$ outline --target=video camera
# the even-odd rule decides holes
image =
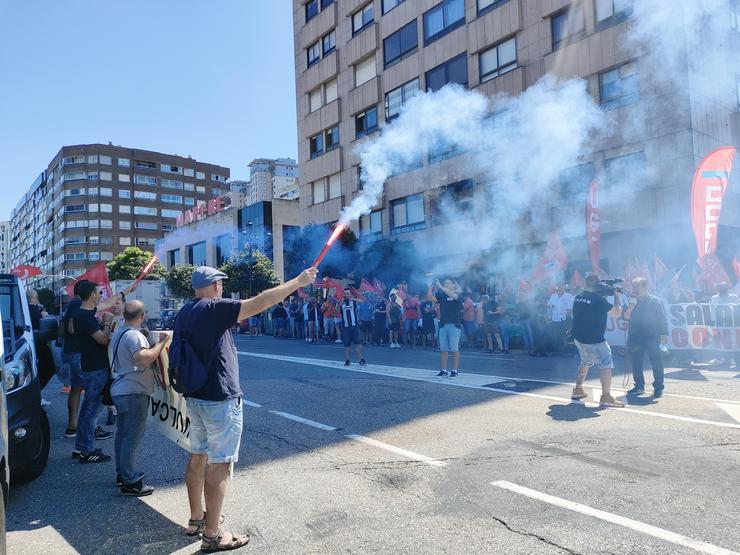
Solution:
[[[600,280],[599,285],[598,293],[604,296],[609,296],[614,295],[615,291],[624,292],[621,286],[625,280],[622,278],[614,278],[612,279],[606,279]]]

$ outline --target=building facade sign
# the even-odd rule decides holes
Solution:
[[[183,226],[223,211],[226,207],[224,197],[218,197],[207,201],[207,203],[194,206],[192,209],[183,211],[181,215],[177,216],[176,221],[176,227],[180,228]]]

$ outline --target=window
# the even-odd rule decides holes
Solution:
[[[417,194],[392,201],[391,206],[392,224],[391,233],[395,234],[424,228],[424,217],[423,194]]]
[[[135,167],[137,168],[150,169],[156,169],[157,165],[153,162],[137,160],[136,162],[135,160]]]
[[[509,0],[477,0],[477,7],[479,16],[492,10],[507,2]]]
[[[69,156],[63,157],[61,164],[63,167],[68,165],[83,164],[86,162],[86,156],[82,155],[77,155],[73,156]]]
[[[211,180],[223,183],[226,183],[227,179],[225,176],[223,176],[216,174],[211,174]]]
[[[318,5],[318,0],[309,0],[305,5],[305,21],[307,22],[317,15],[319,10]]]
[[[569,203],[577,203],[581,206],[586,200],[588,187],[595,176],[594,164],[590,163],[586,163],[571,167],[566,169],[561,172],[558,178],[558,183],[560,190],[561,201]]]
[[[134,206],[134,215],[138,215],[157,216],[157,209],[152,207],[148,207]]]
[[[628,17],[632,10],[633,6],[633,0],[595,0],[595,8],[596,20],[599,25],[607,23],[609,24],[618,22]]]
[[[356,138],[359,138],[375,131],[378,129],[377,107],[372,107],[360,113],[355,116],[355,124]]]
[[[224,234],[214,238],[215,253],[216,259],[216,267],[222,266],[227,261],[230,254],[232,245],[230,234]]]
[[[197,171],[195,176],[197,180],[205,180],[205,172]]]
[[[204,186],[196,186],[196,192],[199,193],[205,194],[206,190]]]
[[[129,221],[123,220],[119,220],[119,229],[122,230],[131,230],[131,222]]]
[[[84,188],[71,188],[73,189],[68,189],[64,191],[64,196],[82,196],[86,194],[86,189]]]
[[[182,204],[182,196],[176,195],[162,194],[161,197],[162,202],[169,203],[173,203]]]
[[[322,10],[326,8],[335,1],[333,0],[321,0],[321,6]]]
[[[191,197],[186,197],[184,200],[184,204],[190,206],[194,206],[195,204],[195,199]]]
[[[384,67],[389,67],[417,52],[418,39],[417,34],[417,21],[415,19],[394,33],[385,38],[383,42],[384,58]]]
[[[138,175],[134,175],[134,183],[139,184],[147,185],[156,186],[157,181],[155,177],[151,176],[140,175],[136,174]]]
[[[187,254],[187,258],[189,264],[197,267],[206,265],[206,241],[202,241],[197,243],[186,246]]]
[[[112,181],[112,173],[110,172],[99,172],[99,179],[102,181]]]
[[[129,237],[119,237],[119,245],[122,246],[130,246],[131,244],[131,238]]]
[[[185,168],[184,171],[184,175],[187,177],[194,177],[194,170],[189,168]]]
[[[119,167],[130,167],[130,160],[128,159],[122,158],[118,158],[117,163]],[[141,167],[138,165],[138,161],[137,163],[137,167]]]
[[[339,146],[340,139],[339,136],[339,128],[340,127],[336,126],[326,130],[326,150],[327,152],[336,148]]]
[[[183,169],[181,167],[172,165],[170,164],[161,164],[160,167],[162,172],[178,174],[182,175],[181,174],[183,173]]]
[[[362,167],[363,166],[360,165],[356,166],[356,178],[357,190],[363,190],[365,182],[363,178],[362,171]]]
[[[137,190],[135,191],[134,192],[134,198],[140,199],[151,200],[156,200],[157,198],[157,194],[152,192],[139,191]]]
[[[107,220],[101,219],[100,222],[100,228],[103,229],[111,229],[113,228],[113,224],[112,220]]]
[[[617,68],[600,74],[599,78],[601,103],[605,110],[609,110],[629,105],[639,100],[639,79],[636,62],[629,62]]]
[[[100,196],[108,197],[112,197],[112,190],[111,188],[101,187],[99,191]]]
[[[135,224],[135,229],[150,230],[154,231],[158,230],[158,224],[153,222],[141,222],[137,221]]]
[[[322,106],[322,91],[321,87],[308,93],[309,101],[309,114],[321,108]]]
[[[174,180],[162,178],[160,182],[161,187],[166,188],[183,190],[183,182],[178,180]]]
[[[386,122],[392,120],[400,114],[403,105],[419,91],[419,79],[417,78],[385,94],[385,110]]]
[[[167,209],[162,209],[161,211],[161,215],[162,217],[171,218],[176,218],[182,214],[179,210]]]
[[[103,203],[105,204],[100,204],[100,212],[107,213],[112,213],[112,206],[111,204]]]
[[[321,41],[322,43],[322,56],[326,56],[334,50],[336,45],[336,35],[335,30],[333,30],[322,37]]]
[[[352,30],[353,36],[357,34],[366,28],[374,22],[374,12],[373,3],[371,2],[363,7],[352,15]]]
[[[130,199],[131,197],[131,192],[128,190],[119,190],[119,197],[122,198]]]
[[[325,179],[323,178],[319,180],[312,183],[312,188],[313,204],[317,204],[326,201],[325,192]]]
[[[87,180],[87,172],[69,172],[63,174],[63,182],[79,180]]]
[[[195,188],[194,184],[190,183],[185,183],[184,186],[184,190],[187,191],[193,192],[195,189]]]
[[[382,0],[382,13],[385,14],[406,0]]]
[[[119,212],[122,214],[130,214],[131,212],[131,207],[128,205],[119,205]]]
[[[168,264],[170,268],[181,263],[181,253],[180,249],[174,249],[167,252]]]
[[[424,14],[424,31],[425,45],[430,43],[464,24],[465,20],[465,9],[464,0],[445,0]]]
[[[329,199],[332,199],[340,197],[342,192],[341,189],[341,184],[340,173],[330,175],[327,179],[328,179],[328,183]]]
[[[111,157],[109,156],[99,155],[99,160],[100,164],[105,165],[111,165],[112,163]]]
[[[458,83],[467,88],[468,83],[467,60],[467,54],[464,53],[430,70],[426,74],[426,83],[428,91],[435,91],[441,89],[446,83]]]
[[[355,88],[373,79],[376,75],[375,58],[372,56],[355,65]]]
[[[360,222],[360,230],[362,235],[378,234],[382,233],[382,211],[378,210],[370,213],[361,217]]]
[[[76,205],[67,205],[63,208],[65,213],[86,212],[87,210],[87,205],[85,204],[80,204]]]
[[[310,138],[310,158],[313,159],[324,153],[323,152],[323,134],[320,133]]]
[[[440,225],[451,223],[450,213],[453,209],[455,216],[464,216],[472,213],[474,205],[473,196],[474,187],[472,178],[449,184],[440,188],[430,204],[431,219],[433,223]]]
[[[118,174],[118,180],[119,182],[130,183],[130,176],[127,174]]]
[[[439,163],[444,160],[454,157],[463,153],[463,149],[457,144],[453,142],[441,141],[431,147],[428,154],[428,158],[429,164]]]
[[[96,155],[88,155],[87,158],[87,163],[90,164],[97,164],[98,162],[98,156]]]
[[[574,4],[573,8],[564,11],[552,17],[551,21],[552,41],[552,48],[554,50],[571,43],[578,39],[585,31],[585,21],[582,3]]]
[[[321,43],[322,42],[318,41],[311,45],[307,49],[307,67],[311,67],[311,66],[319,61],[321,57]]]
[[[645,153],[641,151],[618,157],[604,160],[604,183],[603,188],[608,188],[612,187],[616,190],[628,184],[636,190],[647,189],[647,178]]]
[[[493,47],[481,53],[479,58],[480,68],[481,82],[487,81],[510,71],[517,67],[516,45],[516,39],[512,38]]]
[[[337,79],[335,78],[326,82],[325,87],[325,103],[327,104],[337,99],[338,94],[337,91]]]

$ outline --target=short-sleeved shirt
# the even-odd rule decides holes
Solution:
[[[556,293],[549,298],[548,304],[553,307],[552,314],[552,322],[561,322],[567,320],[568,312],[573,309],[574,297],[571,293],[564,293],[560,296]]]
[[[73,320],[73,324],[81,355],[81,369],[84,371],[92,371],[110,368],[109,367],[107,352],[107,347],[98,343],[93,337],[96,332],[103,330],[103,325],[98,321],[95,310],[88,310],[81,307],[76,313]]]
[[[573,336],[578,342],[585,344],[597,344],[605,341],[605,335],[607,320],[607,313],[614,307],[604,297],[593,292],[585,291],[574,298],[573,311],[573,326],[572,330]]]
[[[436,315],[434,308],[434,304],[430,301],[423,301],[420,306],[423,321],[433,321]]]
[[[273,318],[287,318],[287,312],[284,307],[278,306],[274,309],[273,314]]]
[[[190,311],[188,318],[191,322],[190,343],[197,355],[204,364],[209,364],[207,382],[201,389],[186,396],[209,401],[222,401],[243,396],[239,381],[239,367],[236,349],[230,329],[236,325],[241,307],[241,301],[229,299],[198,299],[185,305],[178,314],[178,318],[184,317],[184,311]]]
[[[404,303],[405,319],[410,320],[418,320],[420,317],[420,304],[418,300],[413,297],[409,297]]]
[[[497,312],[498,307],[498,303],[494,300],[484,304],[484,322],[491,324],[498,322],[500,319],[500,313]]]
[[[374,308],[373,304],[369,301],[365,301],[359,305],[359,315],[361,321],[372,321],[373,318]]]
[[[69,333],[69,325],[70,320],[73,320],[74,316],[79,310],[81,305],[81,301],[78,297],[69,302],[69,304],[63,316],[61,325],[64,330],[64,339],[63,352],[69,354],[80,352],[79,348],[78,341],[74,334]]]
[[[439,290],[434,294],[439,304],[440,315],[439,317],[441,326],[448,324],[452,324],[457,326],[461,325],[462,317],[463,304],[460,300],[449,297],[443,291]]]
[[[111,395],[150,394],[154,391],[154,375],[152,366],[140,366],[135,360],[134,355],[141,350],[149,348],[148,340],[140,331],[129,326],[123,325],[116,330],[111,339],[108,352],[112,370],[116,376],[111,388]]]

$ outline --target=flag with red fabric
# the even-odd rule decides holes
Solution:
[[[733,260],[732,265],[733,271],[738,279],[740,279],[740,261],[736,256]]]
[[[375,291],[377,295],[382,296],[384,295],[384,291],[386,290],[386,286],[381,281],[374,277],[373,282],[373,286]]]
[[[376,292],[374,287],[364,278],[362,278],[361,281],[359,289],[362,292],[367,292],[374,293]]]
[[[728,184],[733,165],[736,148],[727,146],[716,149],[711,152],[702,160],[697,169],[693,180],[691,194],[691,218],[697,246],[698,255],[700,259],[708,254],[712,254],[716,251],[719,223],[723,200]]]
[[[557,232],[553,232],[550,237],[546,246],[545,251],[534,270],[530,281],[533,283],[538,283],[564,270],[568,262],[567,254],[559,238]]]
[[[37,276],[42,274],[42,270],[37,267],[29,265],[20,265],[10,270],[10,273],[16,276],[21,279],[29,279]]]
[[[102,291],[102,297],[103,299],[111,297],[113,295],[108,276],[107,267],[105,262],[99,262],[89,269],[70,285],[68,286],[66,290],[69,297],[74,297],[74,285],[83,280],[88,280],[98,285]]]
[[[584,278],[578,270],[575,270],[572,276],[569,284],[572,289],[580,288],[584,288],[586,284]]]
[[[714,253],[710,253],[699,258],[697,262],[701,270],[697,280],[697,286],[706,291],[712,292],[716,291],[718,284],[724,282],[729,283],[729,278],[720,260]]]
[[[523,278],[519,278],[518,283],[518,292],[521,293],[525,294],[530,292],[534,289],[533,288],[531,284],[527,279],[522,277]]]
[[[655,254],[654,261],[654,272],[656,281],[663,276],[668,272],[668,268],[659,257]]]
[[[298,288],[296,291],[299,298],[304,299],[309,299],[310,297],[311,296],[307,293],[305,291],[303,288]]]
[[[364,301],[364,297],[361,291],[351,286],[349,286],[351,293],[352,296],[355,300],[360,301]]]

